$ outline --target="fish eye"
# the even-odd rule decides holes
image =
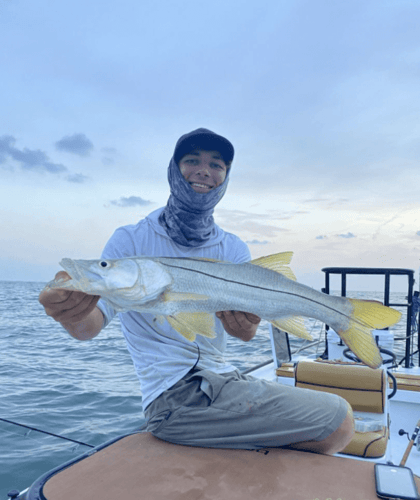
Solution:
[[[107,267],[108,267],[108,263],[105,261],[101,261],[100,264],[100,266],[104,268]]]

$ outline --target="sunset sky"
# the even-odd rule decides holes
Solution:
[[[354,0],[347,2],[332,0],[270,0],[261,2],[181,0],[149,0],[52,2],[45,0],[0,0],[0,268],[0,280],[50,281],[58,270],[61,257],[96,258],[117,226],[134,223],[168,201],[167,167],[177,140],[182,134],[203,126],[229,138],[236,150],[228,192],[215,211],[216,222],[225,230],[236,233],[249,244],[253,257],[283,251],[294,250],[293,268],[300,282],[319,288],[324,284],[321,268],[328,266],[401,267],[418,271],[420,263],[420,6],[419,0]]]

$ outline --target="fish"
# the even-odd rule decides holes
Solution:
[[[384,329],[398,322],[401,316],[400,312],[375,301],[368,301],[328,295],[298,282],[289,265],[294,252],[283,252],[259,258],[240,264],[204,258],[183,258],[139,256],[116,259],[79,260],[65,258],[59,263],[70,276],[70,280],[58,279],[49,283],[46,288],[53,289],[58,288],[80,291],[93,295],[99,295],[113,307],[116,312],[136,311],[153,314],[159,322],[167,320],[172,327],[189,341],[193,342],[198,334],[211,339],[215,337],[215,312],[228,310],[252,313],[269,322],[274,326],[288,333],[309,340],[313,340],[304,323],[304,318],[314,318],[332,327],[343,341],[362,362],[372,368],[378,368],[382,363],[380,352],[372,334],[372,329]]]

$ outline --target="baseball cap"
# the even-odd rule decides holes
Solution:
[[[227,139],[205,128],[199,128],[191,132],[182,136],[177,142],[174,153],[174,160],[178,163],[181,158],[195,149],[201,149],[210,151],[213,150],[220,152],[221,155],[226,164],[230,164],[232,162],[234,155],[234,147]]]

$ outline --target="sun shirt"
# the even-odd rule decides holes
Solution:
[[[141,386],[143,405],[144,409],[163,392],[175,384],[194,367],[201,369],[210,369],[217,373],[225,373],[236,369],[233,365],[226,363],[223,356],[227,341],[227,335],[219,319],[215,317],[216,338],[211,339],[198,335],[194,342],[190,342],[170,326],[166,320],[160,325],[153,314],[133,312],[119,313],[122,330]],[[248,262],[251,257],[247,245],[235,235],[224,231],[216,224],[213,238],[199,247],[185,247],[178,244],[169,237],[158,220],[164,208],[160,208],[135,225],[124,226],[117,229],[106,245],[101,257],[106,259],[136,256],[171,257],[199,257],[216,259],[237,263]],[[105,327],[117,313],[105,301],[99,300],[98,306],[105,316]]]

